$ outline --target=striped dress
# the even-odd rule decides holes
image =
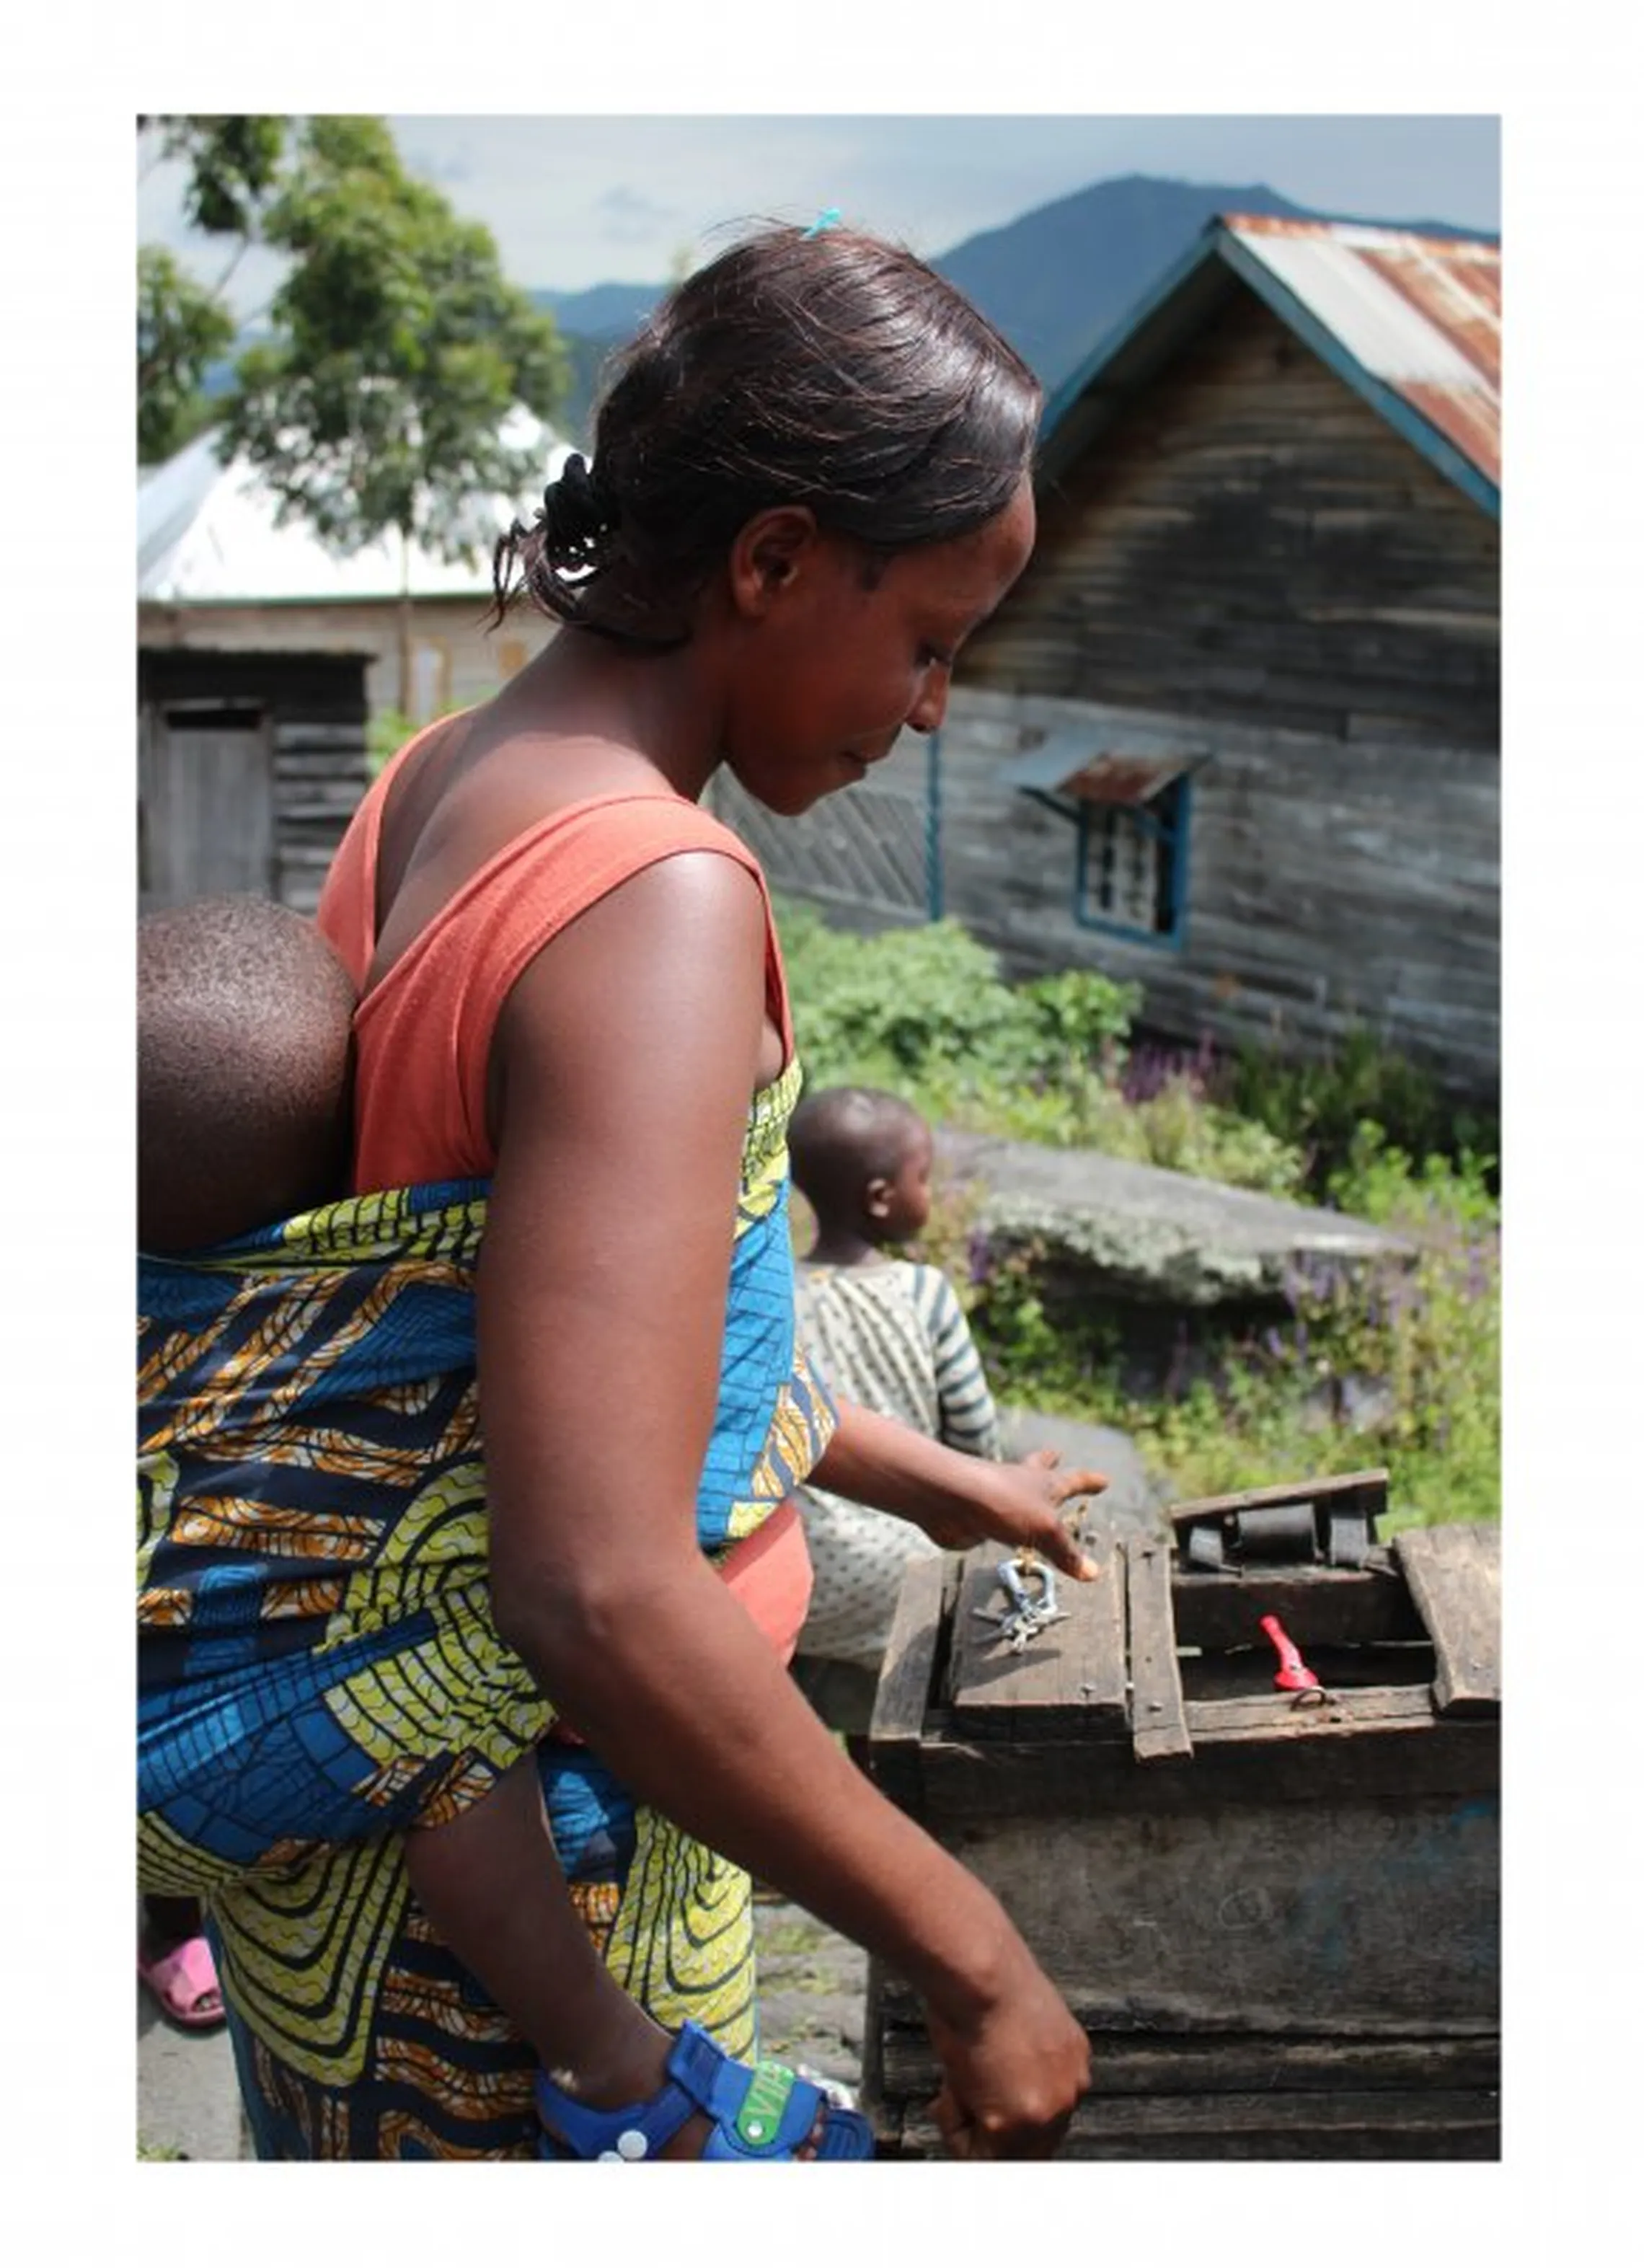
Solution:
[[[837,1395],[969,1454],[992,1458],[1001,1454],[997,1415],[977,1351],[953,1285],[939,1269],[898,1259],[845,1267],[800,1263],[796,1284],[800,1339]],[[933,1555],[939,1548],[909,1522],[806,1484],[796,1491],[815,1572],[811,1603],[798,1649],[801,1656],[876,1671],[884,1652],[902,1575],[909,1559]]]

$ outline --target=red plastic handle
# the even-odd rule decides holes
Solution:
[[[1260,1627],[1274,1646],[1279,1657],[1280,1667],[1274,1679],[1275,1686],[1281,1690],[1301,1690],[1316,1688],[1319,1681],[1304,1662],[1298,1650],[1275,1616],[1268,1615],[1261,1617]]]

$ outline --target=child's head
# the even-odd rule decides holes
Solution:
[[[248,896],[209,900],[146,916],[138,924],[138,1234],[140,1249],[161,1255],[202,1250],[346,1193],[351,1136],[350,1050],[355,987],[316,926],[287,908]]]
[[[776,505],[805,506],[822,530],[856,543],[867,575],[901,551],[944,543],[979,530],[1006,512],[1030,469],[1043,397],[1039,382],[1005,339],[962,293],[909,251],[858,230],[765,226],[700,269],[662,301],[612,364],[597,407],[591,471],[577,458],[550,487],[532,529],[517,524],[498,549],[498,603],[516,559],[530,597],[552,615],[645,649],[677,646],[690,637],[695,601],[752,517]]]
[[[929,1219],[933,1145],[931,1129],[921,1115],[902,1098],[882,1090],[842,1086],[806,1095],[793,1115],[788,1138],[793,1179],[815,1214],[821,1236],[855,1235],[876,1248],[916,1237]]]

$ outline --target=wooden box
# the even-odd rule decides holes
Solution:
[[[1244,1513],[1254,1538],[1268,1506],[1304,1500],[1294,1488],[1176,1508],[1170,1537],[1086,1534],[1101,1580],[1059,1586],[1066,1614],[1013,1653],[999,1636],[999,1547],[914,1564],[905,1580],[872,1724],[869,1767],[884,1791],[992,1889],[1091,2035],[1094,2083],[1077,2111],[1063,2154],[1086,2159],[1486,2159],[1499,2156],[1499,1526],[1435,1527],[1374,1541],[1384,1474],[1307,1484],[1316,1506],[1368,1513],[1348,1565],[1250,1556],[1206,1568],[1203,1545]],[[869,1973],[863,2095],[886,2157],[940,2154],[928,2107],[939,2077],[914,1996],[876,1962]],[[1275,1690],[1279,1657],[1259,1623],[1273,1614],[1321,1683],[1310,1697]]]

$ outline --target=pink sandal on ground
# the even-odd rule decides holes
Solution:
[[[226,2021],[221,1992],[210,1945],[203,1935],[189,1938],[159,1958],[146,1962],[139,1947],[137,1963],[138,1975],[168,2020],[185,2029],[197,2030],[212,2029]]]

